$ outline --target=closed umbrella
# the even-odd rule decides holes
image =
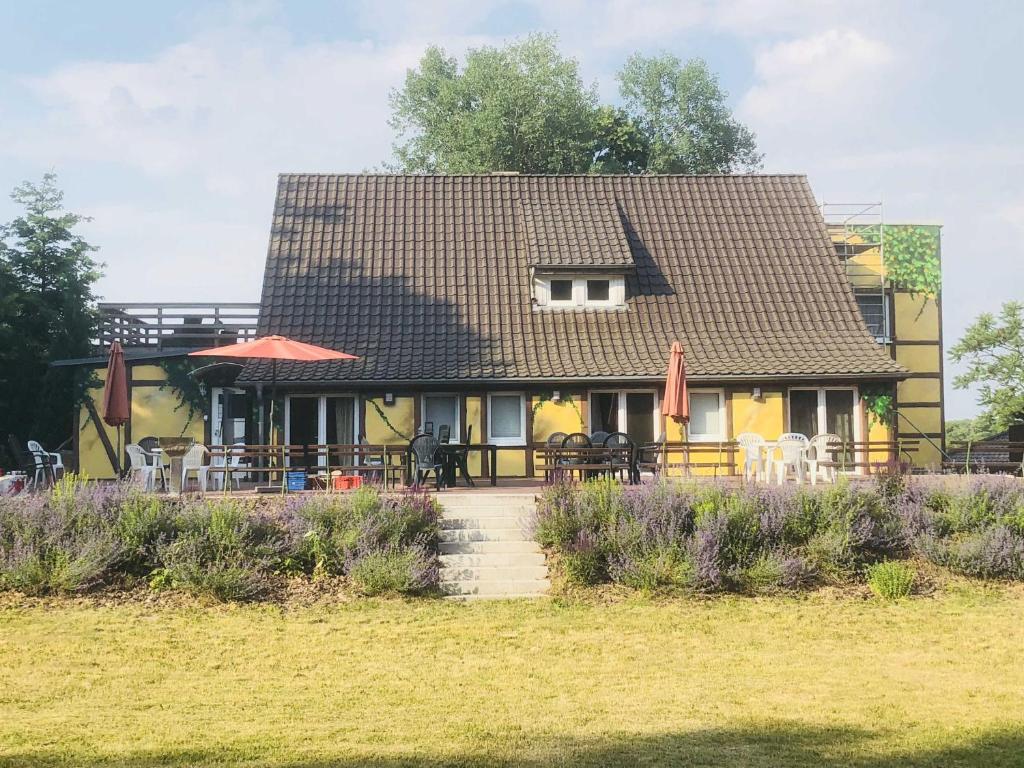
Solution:
[[[104,390],[102,419],[108,425],[117,428],[117,449],[115,470],[120,478],[121,473],[122,449],[122,426],[130,420],[130,408],[127,385],[127,375],[122,347],[119,342],[114,341],[109,350],[106,380]]]
[[[684,353],[680,342],[674,341],[671,348],[668,367],[665,393],[662,403],[662,413],[681,425],[686,425],[690,417]]]
[[[272,361],[271,392],[271,424],[273,424],[273,410],[276,393],[277,361],[282,360],[306,362],[350,359],[359,359],[353,355],[297,341],[278,335],[272,335],[249,342],[228,345],[190,352],[190,356],[230,357],[252,359],[268,359]],[[260,442],[264,441],[263,428],[263,420],[261,414],[260,425]]]

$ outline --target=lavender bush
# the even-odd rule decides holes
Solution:
[[[361,591],[420,592],[438,585],[439,508],[426,493],[414,491],[387,496],[370,487],[350,494],[300,496],[285,500],[189,499],[183,501],[162,499],[127,486],[95,483],[69,477],[49,492],[0,498],[0,587],[34,595],[79,591],[99,586],[144,580],[155,588],[178,589],[223,600],[255,599],[268,593],[283,574],[348,577]]]
[[[638,589],[685,588],[702,591],[734,590],[761,593],[828,583],[844,584],[864,578],[865,569],[874,563],[909,556],[923,557],[974,577],[1024,579],[1024,484],[1012,478],[930,479],[886,473],[873,485],[841,482],[833,486],[733,487],[715,483],[663,482],[627,488],[603,478],[578,485],[558,483],[546,490],[539,504],[535,530],[540,544],[559,553],[558,564],[569,582],[592,583],[608,580]]]

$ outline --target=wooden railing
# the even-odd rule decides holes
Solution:
[[[1024,474],[1024,442],[983,440],[975,442],[967,441],[950,443],[947,447],[948,459],[941,464],[946,471],[971,473],[986,472]]]
[[[170,348],[203,348],[237,343],[255,338],[259,307],[258,303],[169,303],[141,302],[137,303],[100,303],[98,307],[101,317],[96,345],[104,347],[116,340],[126,347],[149,347],[159,350]]]

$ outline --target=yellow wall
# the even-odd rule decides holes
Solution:
[[[117,430],[102,423],[97,424],[90,416],[88,410],[83,406],[80,410],[79,454],[78,469],[80,473],[96,479],[112,479],[116,473],[109,460],[98,433],[98,427],[103,429],[115,451],[117,443]],[[106,379],[106,369],[95,371],[101,386],[91,389],[91,397],[97,414],[102,416],[103,396],[103,384]]]
[[[907,293],[897,292],[894,294],[895,326],[897,342],[905,340],[938,340],[940,320],[938,306],[935,300],[920,296],[915,297]]]
[[[915,427],[925,433],[941,433],[941,415],[939,409],[935,407],[900,407],[898,411],[908,417]],[[900,426],[900,430],[904,435],[914,430],[910,423],[903,422]]]
[[[486,442],[487,436],[482,421],[481,403],[482,397],[466,397],[466,429],[472,424],[472,443],[477,444]],[[468,457],[468,464],[471,474],[478,477],[481,473],[481,455],[479,451],[470,451]]]
[[[897,396],[899,402],[939,402],[942,395],[941,380],[932,378],[926,379],[905,379],[897,384]]]
[[[534,414],[532,441],[537,442],[545,442],[551,434],[557,432],[572,433],[587,430],[582,421],[582,412],[579,401],[579,395],[564,395],[562,400],[557,403],[548,399],[541,403]],[[540,395],[533,395],[527,407],[531,407],[537,404],[540,399]]]
[[[406,444],[415,434],[415,397],[395,397],[393,405],[386,405],[382,398],[366,398],[364,432],[367,442],[376,445],[393,445]],[[386,423],[390,422],[394,429]]]
[[[769,440],[773,440],[785,431],[784,412],[784,392],[778,391],[762,390],[762,399],[754,400],[749,389],[732,392],[730,397],[731,419],[733,428],[731,437],[744,432],[753,432],[759,434]]]
[[[940,369],[940,355],[938,346],[897,346],[896,360],[912,372],[919,372],[938,373]]]

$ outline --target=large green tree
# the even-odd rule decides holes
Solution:
[[[761,160],[753,134],[733,118],[716,78],[700,59],[683,63],[671,55],[648,58],[633,55],[618,77],[624,106],[600,105],[596,87],[582,82],[577,61],[560,54],[555,36],[535,35],[503,46],[469,50],[462,64],[438,47],[428,48],[417,68],[408,71],[403,87],[391,93],[392,113],[390,124],[400,136],[394,147],[397,169],[406,172],[473,173],[516,171],[524,173],[719,173],[757,169]]]
[[[486,46],[468,51],[463,67],[439,47],[428,48],[417,69],[408,71],[403,89],[391,93],[393,114],[390,124],[405,139],[394,147],[402,171],[414,172],[466,173],[500,171],[516,171],[532,173],[571,173],[589,170],[594,133],[594,116],[597,105],[596,89],[584,86],[575,61],[559,54],[554,37],[535,35],[499,48]]]
[[[979,431],[990,434],[1000,432],[1016,421],[1024,419],[1024,302],[1011,301],[1003,305],[998,316],[988,313],[981,314],[949,352],[951,357],[956,363],[966,362],[967,370],[954,378],[954,386],[962,389],[977,384],[980,390],[979,403],[985,409],[975,422]]]
[[[0,434],[11,433],[23,440],[32,437],[52,449],[72,435],[73,406],[81,394],[84,383],[71,368],[51,368],[50,361],[88,355],[96,326],[93,285],[100,275],[99,266],[90,255],[95,249],[73,230],[86,218],[63,209],[63,196],[54,173],[47,173],[39,184],[26,182],[16,188],[10,197],[24,209],[22,214],[0,228]]]
[[[651,148],[645,170],[655,173],[727,173],[756,170],[761,166],[762,155],[758,153],[754,133],[734,119],[726,101],[727,95],[720,87],[717,78],[700,58],[684,62],[670,54],[648,57],[636,54],[629,58],[619,75],[620,90],[627,112],[647,138]]]

